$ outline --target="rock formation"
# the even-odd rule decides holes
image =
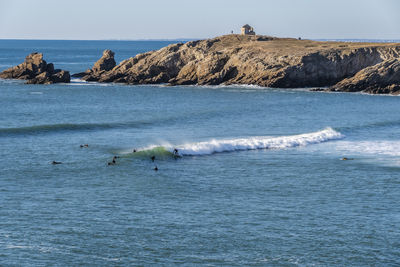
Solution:
[[[362,43],[340,42],[322,42],[289,38],[279,38],[264,36],[233,35],[219,36],[212,39],[173,44],[156,51],[147,52],[125,60],[116,66],[112,50],[105,50],[102,56],[91,69],[72,75],[87,81],[109,82],[135,84],[158,84],[181,85],[196,84],[200,85],[237,84],[253,84],[267,87],[284,88],[329,87],[325,90],[353,92],[360,91],[378,94],[382,93],[399,94],[400,79],[399,75],[400,44],[392,43]],[[9,69],[0,74],[0,78],[8,78],[27,79],[29,83],[41,83],[70,82],[69,72],[54,69],[53,64],[47,64],[42,58],[42,54],[35,53],[28,56],[24,63]]]
[[[352,77],[344,79],[330,88],[331,91],[336,91],[351,92],[362,91],[367,93],[380,94],[400,94],[400,58],[387,60],[373,66],[368,67],[360,71]]]
[[[104,72],[112,70],[116,65],[116,63],[114,57],[114,52],[111,52],[113,51],[106,49],[108,50],[103,51],[103,55],[102,56],[94,65],[92,69],[89,69],[84,72],[71,75],[73,76],[71,77],[78,77],[88,81],[97,81],[98,79]]]
[[[361,79],[359,72],[366,68],[376,65],[388,60],[392,60],[400,57],[400,44],[374,43],[324,42],[286,38],[277,38],[266,36],[227,35],[212,39],[173,44],[156,51],[147,52],[125,60],[111,69],[112,63],[107,69],[99,67],[101,62],[112,57],[112,53],[105,53],[92,69],[87,71],[81,77],[87,81],[110,82],[134,84],[153,84],[166,83],[172,85],[194,84],[205,85],[230,84],[254,84],[267,87],[288,88],[311,87],[326,87],[336,85],[335,90],[346,90],[339,82],[345,79],[358,75],[355,79]],[[394,80],[394,84],[386,83],[380,87],[361,87],[355,86],[350,90],[355,91],[367,90],[373,93],[391,92],[393,87],[399,84]],[[390,73],[386,74],[381,72],[382,80],[391,78]],[[397,71],[393,63],[390,67]],[[374,69],[368,70],[374,72]]]
[[[0,78],[7,79],[20,79],[27,80],[27,83],[32,84],[41,84],[64,83],[70,83],[70,75],[68,71],[58,69],[54,69],[54,65],[51,63],[47,64],[47,62],[43,59],[43,55],[40,53],[32,53],[26,57],[24,62],[14,67],[12,67],[0,73]]]

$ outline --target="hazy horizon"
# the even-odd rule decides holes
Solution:
[[[181,0],[168,1],[154,0],[143,2],[116,0],[111,3],[104,0],[79,2],[78,0],[71,0],[61,3],[49,0],[42,0],[34,1],[22,0],[8,1],[0,0],[0,39],[67,40],[183,40],[207,38],[227,34],[233,31],[238,34],[241,26],[247,23],[253,26],[257,34],[284,37],[301,37],[307,39],[365,39],[400,40],[400,1],[392,0],[357,0],[349,1],[341,0],[333,1],[305,0],[301,1],[285,0],[277,2],[273,1],[261,1],[255,0],[244,3],[237,0],[214,2],[210,0],[193,3]]]

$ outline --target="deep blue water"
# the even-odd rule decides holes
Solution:
[[[74,80],[71,84],[41,85],[26,85],[21,81],[0,80],[0,266],[88,266],[167,265],[246,266],[399,266],[400,259],[400,97],[310,92],[306,90],[285,90],[243,86],[197,87],[138,86],[86,83]],[[0,40],[0,70],[21,63],[26,55],[34,51],[43,52],[46,60],[73,73],[83,71],[92,65],[105,49],[113,49],[117,62],[139,53],[164,47],[169,42],[87,41],[22,41]],[[114,155],[120,156],[114,166],[107,165]],[[177,158],[172,155],[173,148],[177,148],[182,157]],[[64,162],[58,166],[50,164],[53,160]],[[80,148],[80,144],[88,144],[89,148]],[[156,158],[154,164],[150,159],[154,154]],[[352,159],[343,162],[343,156]]]

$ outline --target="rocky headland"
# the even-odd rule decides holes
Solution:
[[[283,88],[325,87],[318,90],[340,91],[394,94],[399,94],[399,77],[400,43],[394,43],[326,42],[264,36],[228,35],[210,39],[170,45],[159,50],[141,54],[123,61],[114,67],[114,54],[110,51],[105,51],[102,58],[97,62],[93,68],[77,75],[84,80],[89,81],[135,84],[152,84],[187,85],[252,84],[266,87]],[[106,64],[100,62],[111,62]]]
[[[32,53],[26,57],[24,62],[14,67],[12,67],[0,73],[0,78],[7,79],[18,79],[27,80],[27,84],[41,84],[64,83],[70,83],[70,75],[68,71],[58,69],[54,69],[54,65],[43,60],[43,54],[39,53]]]

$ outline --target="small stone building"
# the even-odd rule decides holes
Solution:
[[[255,33],[253,27],[249,26],[251,25],[245,24],[246,25],[242,26],[241,30],[241,34],[244,35],[255,35]]]

